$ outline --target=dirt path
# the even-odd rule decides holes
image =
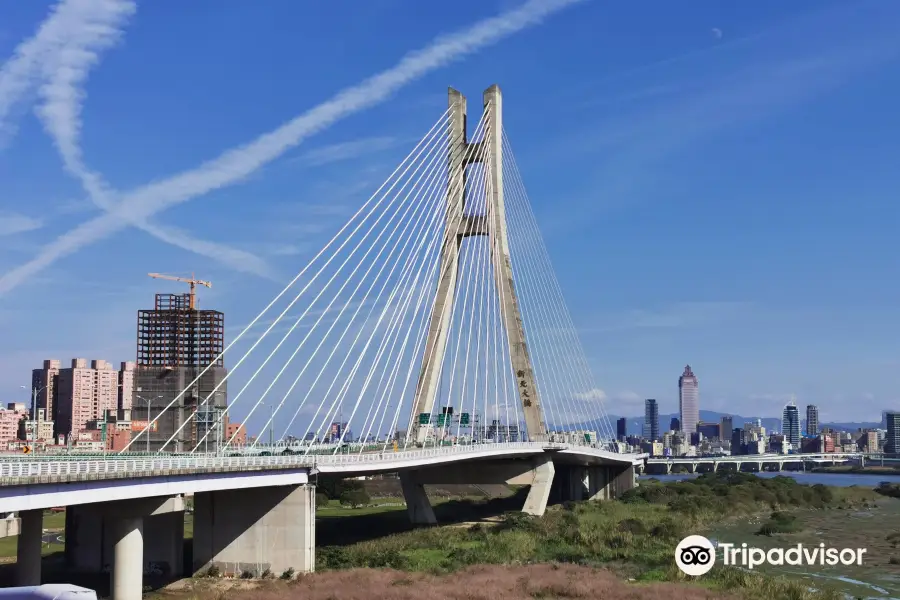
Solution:
[[[376,598],[383,600],[479,600],[523,600],[563,598],[574,598],[614,600],[647,600],[663,598],[670,600],[712,600],[734,597],[722,593],[688,585],[671,583],[637,584],[623,580],[606,570],[568,565],[545,565],[523,566],[480,566],[441,576],[385,570],[362,569],[317,573],[305,576],[294,582],[271,581],[255,583],[232,580],[228,582],[195,580],[187,584],[179,584],[153,596],[160,599],[192,598],[198,600],[211,600],[224,597],[225,591],[229,600],[280,600],[292,598],[307,600],[369,600]]]

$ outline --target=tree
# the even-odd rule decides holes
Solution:
[[[340,498],[340,503],[345,506],[349,506],[355,508],[369,504],[370,498],[367,492],[362,487],[357,489],[348,489],[341,493]]]

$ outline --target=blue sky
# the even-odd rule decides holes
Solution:
[[[504,30],[495,22],[485,35],[497,37],[473,51],[408,70],[408,80],[341,107],[335,118],[299,123],[287,148],[250,148],[204,170],[194,170],[223,153],[247,144],[448,35],[523,6],[510,0],[445,4],[404,0],[311,2],[272,0],[263,6],[210,1],[115,3],[69,7],[50,30],[36,36],[52,5],[40,2],[4,3],[0,41],[0,217],[0,400],[17,402],[41,358],[133,360],[136,310],[151,307],[153,292],[183,289],[147,278],[147,271],[197,275],[215,285],[200,292],[203,306],[223,310],[230,325],[247,323],[362,204],[445,109],[448,84],[469,95],[470,115],[485,87],[496,82],[503,88],[505,124],[565,296],[610,414],[638,414],[644,397],[658,398],[661,412],[677,411],[677,377],[689,362],[700,379],[702,409],[776,417],[788,396],[820,405],[822,420],[878,420],[882,409],[900,406],[900,325],[895,315],[900,293],[895,238],[900,212],[892,193],[900,182],[893,158],[898,152],[896,96],[900,85],[900,4],[893,2],[760,1],[739,4],[708,1],[631,3],[534,1],[525,10],[545,17]],[[112,218],[103,209],[132,201]]]

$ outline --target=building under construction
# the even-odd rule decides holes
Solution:
[[[221,355],[224,348],[224,314],[218,311],[197,309],[193,283],[209,284],[199,281],[150,274],[158,278],[171,279],[191,283],[191,294],[156,294],[154,310],[139,310],[137,329],[137,358],[134,379],[134,396],[132,404],[133,430],[141,431],[154,419],[158,420],[132,446],[132,451],[159,451],[170,438],[175,437],[163,450],[176,452],[189,451],[200,443],[199,451],[213,451],[223,439],[226,424],[227,388],[223,382],[226,372]],[[194,384],[194,380],[209,365],[213,365]],[[201,442],[208,430],[210,434]]]

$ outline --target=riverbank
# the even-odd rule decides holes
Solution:
[[[853,598],[900,598],[900,500],[884,496],[864,506],[842,510],[817,510],[801,509],[791,512],[788,519],[781,519],[781,527],[771,527],[773,519],[766,515],[737,520],[710,528],[705,535],[722,543],[741,544],[764,549],[796,547],[797,543],[809,548],[815,548],[821,543],[830,548],[866,549],[862,565],[814,565],[790,567],[761,565],[758,569],[761,573],[772,575],[790,570],[792,576],[806,581],[811,586],[820,585],[824,582]]]
[[[374,567],[438,576],[461,572],[476,565],[573,564],[607,570],[636,586],[656,582],[683,582],[687,579],[673,564],[674,547],[686,535],[705,531],[713,525],[781,509],[836,510],[868,506],[879,498],[871,489],[801,485],[791,478],[761,478],[750,474],[722,473],[705,475],[680,483],[668,484],[644,482],[617,502],[573,503],[551,509],[541,518],[510,512],[492,522],[419,529],[345,545],[323,545],[317,549],[317,571]],[[824,588],[814,594],[806,582],[718,567],[695,583],[722,592],[734,593],[744,598],[840,598],[839,594]],[[345,528],[352,529],[350,516]]]
[[[849,474],[872,475],[900,476],[900,467],[871,465],[863,467],[850,465],[836,465],[832,466],[824,466],[808,470],[812,473],[833,474]]]

